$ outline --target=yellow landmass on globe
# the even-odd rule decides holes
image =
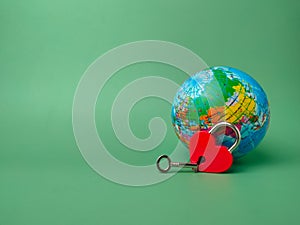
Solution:
[[[211,108],[208,110],[207,115],[201,116],[200,117],[200,121],[202,121],[206,124],[208,125],[215,124],[220,121],[224,120],[230,123],[234,123],[241,119],[244,116],[250,119],[252,118],[255,110],[256,104],[253,98],[249,97],[246,92],[246,90],[243,85],[239,84],[239,85],[232,87],[236,90],[235,95],[236,99],[234,99],[231,103],[230,101],[230,105]]]
[[[250,119],[253,115],[255,110],[256,104],[253,98],[249,97],[246,92],[246,90],[243,85],[239,84],[239,85],[233,87],[238,95],[237,98],[234,103],[227,107],[225,111],[226,116],[225,118],[227,122],[233,123],[243,117],[241,116],[245,116]]]

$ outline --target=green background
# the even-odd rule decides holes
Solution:
[[[266,1],[255,0],[251,1],[181,1],[177,0],[125,1],[109,0],[105,1],[37,0],[20,1],[12,0],[0,0],[0,114],[1,138],[0,161],[0,225],[36,225],[120,224],[299,224],[299,185],[300,153],[298,143],[299,81],[300,2],[288,0]],[[72,128],[72,103],[77,84],[87,67],[100,55],[121,44],[145,39],[154,39],[174,42],[189,48],[200,56],[210,65],[226,65],[238,68],[250,74],[264,87],[271,104],[271,126],[266,137],[256,150],[235,163],[232,174],[207,174],[179,173],[162,183],[146,187],[131,187],[115,184],[98,175],[87,165],[77,148]],[[110,89],[103,90],[102,94],[108,96],[102,105],[97,103],[97,124],[107,123],[106,144],[115,156],[127,162],[138,164],[149,164],[159,153],[171,151],[176,140],[174,132],[170,128],[164,145],[142,158],[140,154],[124,148],[113,135],[110,125],[105,116],[114,94],[132,79],[156,73],[180,83],[187,77],[175,69],[164,65],[144,63],[119,72],[109,83]],[[148,137],[147,123],[154,115],[161,115],[168,124],[170,107],[166,102],[154,98],[141,101],[132,111],[131,117],[140,122],[131,121],[132,129],[138,137]],[[148,108],[153,110],[148,113],[142,114]]]

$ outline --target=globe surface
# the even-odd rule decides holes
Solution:
[[[209,130],[217,123],[224,121],[234,124],[241,132],[242,138],[238,148],[233,151],[233,157],[238,158],[243,156],[252,150],[258,145],[265,135],[269,126],[270,118],[270,112],[267,97],[261,86],[251,77],[247,74],[237,69],[223,66],[209,68],[199,72],[185,81],[176,93],[172,107],[171,117],[175,132],[179,139],[188,147],[190,139],[195,132],[202,130]],[[236,139],[229,130],[227,130],[218,136],[221,143],[229,148]]]

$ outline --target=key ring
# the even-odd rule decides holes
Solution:
[[[156,162],[157,167],[160,172],[164,173],[168,172],[171,168],[171,159],[166,155],[163,155],[159,156]],[[168,163],[168,167],[164,169],[160,167],[160,163],[162,159],[163,161],[163,159],[167,159]]]

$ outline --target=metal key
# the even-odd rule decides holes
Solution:
[[[204,157],[200,157],[198,161],[198,163],[190,163],[176,162],[172,162],[170,158],[166,155],[162,155],[157,159],[156,163],[157,167],[160,172],[164,173],[168,172],[171,168],[172,167],[177,167],[192,168],[196,173],[198,168],[199,164],[205,160]],[[162,168],[160,165],[161,160],[164,160],[162,159],[167,159],[168,163],[168,166],[166,168]]]

